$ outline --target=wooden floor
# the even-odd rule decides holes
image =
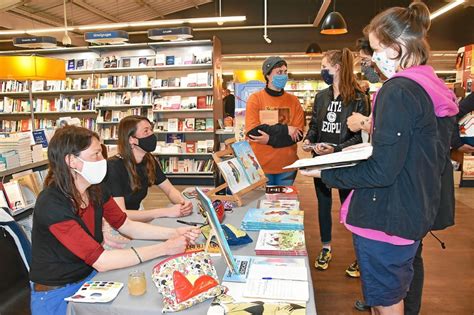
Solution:
[[[456,225],[444,231],[435,234],[446,243],[447,248],[443,250],[435,239],[431,235],[425,236],[423,254],[425,265],[425,281],[421,314],[474,314],[474,262],[473,258],[474,196],[474,188],[461,188],[456,190]],[[322,272],[312,268],[312,277],[315,290],[315,297],[318,314],[364,314],[353,309],[354,300],[361,298],[360,280],[345,277],[344,271],[354,259],[351,235],[338,221],[338,211],[340,204],[334,189],[334,201],[332,213],[333,217],[333,240],[332,245],[333,257],[329,269]],[[316,198],[312,179],[298,175],[295,183],[299,190],[302,209],[305,210],[305,232],[310,261],[314,262],[315,258],[321,249],[316,206]],[[164,200],[161,192],[157,188],[153,188],[145,202],[145,209],[163,204]]]

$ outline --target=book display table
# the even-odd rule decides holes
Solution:
[[[136,266],[97,274],[93,280],[124,282],[125,286],[120,292],[116,299],[108,303],[69,303],[68,308],[68,314],[113,314],[117,315],[134,314],[157,314],[161,313],[162,307],[162,296],[160,295],[151,278],[152,272],[152,268],[160,261],[167,257],[160,259],[155,259]],[[245,202],[245,207],[234,208],[233,212],[227,212],[223,223],[231,224],[236,227],[240,227],[241,222],[248,209],[257,207],[258,200],[265,198],[263,191],[253,191],[244,196]],[[145,271],[147,290],[143,296],[133,296],[129,295],[126,285],[129,273],[134,270]],[[246,245],[231,247],[232,251],[235,256],[256,256],[254,249],[258,238],[258,231],[247,231],[253,242]],[[317,315],[313,288],[311,278],[310,269],[312,265],[307,256],[298,256],[306,260],[309,283],[309,300],[307,304],[306,314]],[[178,314],[203,315],[207,313],[213,299],[209,299],[186,310],[175,313]],[[223,256],[212,256],[213,262],[221,282],[226,268],[226,264]],[[193,215],[179,219],[186,221],[199,222],[204,222],[203,217],[199,215],[196,203],[198,199],[191,199],[195,205]],[[153,221],[157,224],[172,227],[184,226],[176,222],[176,218],[163,218]],[[131,243],[134,246],[143,246],[151,243],[151,241],[140,241],[136,240]]]

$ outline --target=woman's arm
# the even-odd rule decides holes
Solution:
[[[133,221],[128,219],[126,219],[124,223],[119,227],[119,232],[128,236],[133,239],[154,240],[163,240],[177,237],[182,236],[186,236],[189,240],[193,242],[200,234],[200,229],[195,227],[187,227],[171,228]]]
[[[148,246],[139,247],[135,248],[137,255],[133,249],[119,249],[103,251],[96,261],[92,265],[93,268],[100,272],[123,268],[133,266],[138,264],[161,256],[178,254],[184,252],[185,249],[188,243],[188,239],[184,236],[180,236],[175,238],[170,239],[165,242]]]
[[[174,205],[170,207],[166,208],[160,208],[142,211],[132,210],[126,210],[125,205],[124,197],[113,197],[113,198],[117,204],[121,209],[123,211],[127,214],[127,217],[134,221],[143,222],[149,222],[157,218],[164,217],[177,217],[182,216],[182,205]]]

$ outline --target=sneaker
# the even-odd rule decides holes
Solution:
[[[319,256],[315,262],[315,265],[316,269],[321,270],[325,270],[328,268],[329,264],[330,261],[332,257],[331,250],[327,248],[323,248],[321,251]]]
[[[356,301],[354,305],[355,309],[362,312],[366,311],[370,311],[371,309],[371,307],[365,304],[364,301],[356,300]]]
[[[345,272],[347,276],[355,278],[359,278],[360,277],[360,273],[358,263],[356,259],[346,270]]]

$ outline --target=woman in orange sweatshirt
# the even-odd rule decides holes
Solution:
[[[302,139],[304,124],[304,113],[297,97],[284,91],[288,78],[286,61],[278,56],[271,56],[264,61],[262,69],[267,83],[265,89],[251,95],[247,101],[245,121],[246,133],[249,137],[251,146],[268,179],[268,185],[292,185],[296,176],[296,170],[287,171],[282,168],[298,160],[296,143]]]

